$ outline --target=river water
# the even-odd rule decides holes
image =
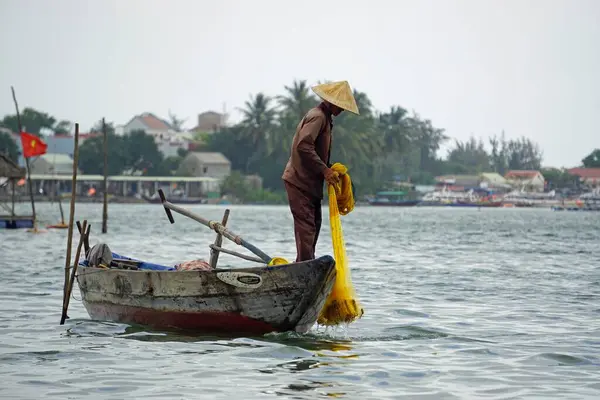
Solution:
[[[366,312],[363,318],[349,326],[326,330],[319,328],[305,335],[281,334],[258,337],[220,338],[169,333],[121,324],[90,320],[81,302],[76,284],[66,324],[60,325],[66,230],[35,234],[0,229],[0,250],[3,275],[0,284],[0,399],[209,399],[318,398],[326,396],[354,399],[600,399],[600,213],[553,212],[549,210],[358,207],[342,221],[355,290]],[[91,243],[105,242],[117,253],[167,264],[208,255],[214,233],[192,221],[175,214],[176,224],[170,225],[160,205],[110,205],[109,233],[100,235],[102,204],[81,204],[76,206],[76,219],[87,219],[92,224]],[[293,259],[295,255],[291,217],[287,207],[232,206],[229,227],[270,254]],[[37,204],[39,217],[47,224],[59,222],[57,204]],[[318,254],[332,253],[326,208]],[[224,206],[190,206],[206,218],[221,219]],[[223,254],[222,264],[253,265]]]

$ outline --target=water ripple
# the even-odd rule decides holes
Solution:
[[[0,399],[69,398],[111,399],[122,398],[185,399],[202,397],[216,399],[281,397],[305,400],[322,397],[396,399],[487,399],[562,398],[595,399],[600,397],[600,247],[600,214],[554,213],[548,210],[483,210],[423,208],[406,209],[357,207],[353,213],[342,220],[355,289],[365,311],[364,318],[347,327],[330,328],[316,327],[306,335],[287,333],[253,337],[213,336],[153,330],[146,327],[91,320],[79,301],[79,291],[75,289],[67,322],[60,326],[66,231],[51,231],[33,236],[23,231],[0,231],[0,248],[4,273],[0,286]],[[169,264],[194,257],[207,257],[214,234],[179,215],[174,225],[169,224],[161,208],[155,205],[110,205],[109,234],[100,235],[101,204],[78,204],[75,215],[92,223],[91,243],[107,242],[114,251]],[[287,207],[231,206],[230,227],[271,254],[293,259],[295,250],[291,217]],[[38,212],[46,224],[58,221],[58,207],[40,203]],[[193,206],[193,210],[210,219],[221,219],[223,206]],[[317,249],[320,254],[332,252],[326,223]],[[226,265],[238,265],[237,260],[225,254],[220,259]]]

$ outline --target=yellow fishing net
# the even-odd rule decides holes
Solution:
[[[331,168],[341,175],[340,183],[335,185],[328,185],[329,209],[329,216],[332,240],[337,276],[332,290],[318,318],[318,323],[322,325],[337,325],[341,323],[350,323],[362,316],[364,312],[358,301],[352,284],[350,271],[347,260],[340,215],[346,215],[354,209],[354,200],[351,179],[345,166],[336,162]]]
[[[340,183],[335,185],[328,185],[329,209],[329,216],[336,269],[337,273],[333,288],[322,309],[317,322],[322,325],[337,325],[341,323],[350,323],[363,315],[364,311],[357,300],[351,280],[346,254],[340,215],[346,215],[354,209],[355,202],[353,196],[351,179],[345,166],[340,163],[335,163],[331,168],[340,174]],[[270,261],[268,265],[280,265],[289,263],[284,258],[276,257]]]

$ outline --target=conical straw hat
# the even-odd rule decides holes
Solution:
[[[322,99],[343,109],[351,112],[359,116],[359,111],[352,91],[347,81],[339,81],[337,82],[325,83],[312,87],[313,92],[319,96]]]

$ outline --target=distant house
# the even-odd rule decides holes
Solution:
[[[545,187],[545,179],[540,171],[530,170],[510,170],[505,175],[505,179],[514,187],[518,189],[523,188],[527,190],[531,190],[541,192],[543,192]]]
[[[70,155],[72,158],[74,147],[74,136],[68,135],[56,135],[52,136],[48,136],[43,139],[48,146],[47,153],[56,154],[61,154]],[[80,147],[87,139],[97,137],[101,137],[103,133],[80,133],[78,143]]]
[[[132,118],[129,122],[122,127],[122,131],[125,135],[135,130],[143,130],[148,134],[160,139],[161,139],[176,131],[168,123],[151,113],[145,112]]]
[[[196,126],[191,131],[198,132],[202,132],[213,133],[220,130],[224,126],[226,125],[226,121],[227,115],[212,111],[209,111],[198,114],[198,121]]]
[[[40,175],[72,175],[73,171],[73,160],[69,155],[52,153],[47,153],[37,158],[33,158],[31,162],[30,161],[31,174]]]
[[[451,175],[439,176],[435,178],[437,188],[444,186],[448,189],[446,190],[456,191],[460,191],[478,188],[491,189],[506,189],[510,188],[508,181],[503,177],[496,173],[482,173],[477,175]]]
[[[600,168],[571,168],[566,171],[571,175],[579,177],[581,182],[592,187],[600,186]]]
[[[480,174],[481,180],[480,185],[495,189],[508,189],[511,187],[508,181],[502,176],[495,172],[490,173],[484,173]]]
[[[176,156],[179,149],[189,150],[192,139],[192,134],[187,132],[176,132],[170,124],[151,113],[144,113],[134,117],[126,124],[118,129],[121,134],[126,135],[136,130],[143,130],[146,134],[151,135],[154,139],[159,151],[166,157]]]
[[[191,145],[193,142],[193,135],[189,132],[174,132],[166,138],[160,139],[155,140],[159,151],[163,154],[164,157],[170,157],[177,156],[180,150],[178,149],[191,150]]]
[[[181,161],[178,171],[178,175],[182,176],[205,177],[211,177],[221,179],[223,179],[230,175],[231,171],[231,163],[222,153],[216,152],[191,152]]]
[[[480,179],[479,175],[447,175],[443,176],[439,176],[435,178],[436,182],[438,186],[453,186],[464,188],[479,187]]]

